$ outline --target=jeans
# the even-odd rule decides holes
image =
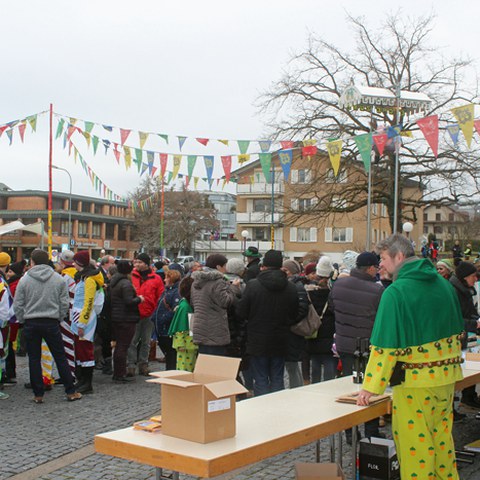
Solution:
[[[25,320],[24,332],[29,360],[30,381],[35,396],[40,397],[44,396],[44,386],[42,377],[41,358],[41,348],[42,338],[46,342],[57,366],[58,372],[62,381],[67,394],[75,393],[74,380],[69,367],[65,352],[61,334],[59,321],[54,319],[39,319]]]
[[[250,356],[250,362],[251,370],[254,381],[254,395],[258,396],[282,390],[284,389],[284,372],[285,362],[284,357]]]
[[[116,342],[113,357],[113,376],[118,378],[126,376],[127,353],[136,329],[136,323],[132,322],[112,322],[112,329]]]
[[[317,383],[322,381],[322,364],[323,366],[323,381],[334,379],[336,375],[336,370],[338,363],[338,359],[332,356],[334,354],[311,354],[312,374],[312,383]]]
[[[226,346],[203,345],[202,345],[198,345],[198,353],[200,354],[215,355],[222,356],[226,356]]]
[[[304,385],[302,373],[300,367],[299,362],[285,362],[285,368],[287,372],[289,381],[289,387],[290,389],[299,387]]]
[[[177,361],[177,352],[172,345],[173,341],[172,337],[164,336],[158,336],[157,339],[158,345],[162,351],[165,357],[165,364],[166,370],[175,370]]]
[[[138,365],[144,364],[148,364],[148,361],[150,349],[150,342],[154,326],[149,316],[141,319],[136,326],[134,336],[128,350],[128,367],[134,367],[138,362]]]

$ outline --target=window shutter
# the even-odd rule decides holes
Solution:
[[[326,229],[325,227],[325,242],[332,242],[332,229],[331,227],[327,227]]]
[[[315,227],[311,227],[310,230],[310,241],[316,243],[317,241],[317,228]]]
[[[298,209],[298,199],[291,199],[291,206],[292,210],[297,211]]]
[[[291,183],[298,183],[298,170],[291,170]]]
[[[311,200],[311,206],[313,207],[317,205],[318,203],[318,198],[316,197],[312,197]]]
[[[297,228],[295,227],[290,227],[290,242],[296,242],[297,240]]]
[[[310,182],[311,184],[311,171],[309,168],[307,171],[306,169],[305,178],[305,183],[309,184]]]
[[[346,242],[353,242],[353,228],[349,227],[347,227],[346,230]]]

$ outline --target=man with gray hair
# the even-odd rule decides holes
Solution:
[[[392,430],[399,460],[401,478],[424,478],[427,471],[428,477],[458,479],[452,434],[454,384],[463,378],[461,367],[461,344],[463,321],[458,298],[451,284],[441,277],[429,259],[416,257],[409,239],[396,233],[380,243],[381,266],[393,276],[393,282],[385,291],[380,302],[371,338],[372,346],[363,384],[363,389],[359,392],[357,405],[368,406],[371,395],[383,393],[389,382],[393,388]]]

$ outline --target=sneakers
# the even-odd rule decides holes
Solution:
[[[78,392],[74,392],[76,393],[68,394],[67,393],[66,399],[67,401],[72,402],[78,400],[79,400],[82,398],[82,394]]]
[[[148,364],[140,364],[139,367],[139,374],[143,376],[149,376],[149,373]]]
[[[17,386],[17,382],[15,379],[11,378],[3,377],[0,383],[4,386],[7,387]]]
[[[41,396],[36,396],[33,398],[33,402],[37,404],[43,404],[44,402],[43,397]]]
[[[0,400],[5,400],[9,398],[9,395],[1,391],[0,392]]]

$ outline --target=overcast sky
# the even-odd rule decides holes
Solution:
[[[355,16],[363,15],[372,27],[392,10],[392,3],[379,0],[340,0],[333,2],[314,0],[244,0],[240,2],[213,1],[107,0],[78,2],[25,0],[21,2],[3,2],[0,20],[0,35],[2,42],[0,125],[48,109],[53,102],[55,112],[79,119],[140,131],[164,133],[171,136],[169,147],[160,139],[150,139],[144,148],[178,154],[177,134],[189,137],[182,152],[194,154],[237,154],[236,146],[224,147],[218,143],[205,147],[194,141],[195,136],[217,139],[260,139],[266,132],[253,104],[260,93],[279,77],[292,53],[299,52],[305,47],[309,32],[314,32],[344,49],[353,48],[353,42],[346,21],[347,12]],[[433,44],[443,46],[448,54],[463,52],[476,59],[478,48],[477,24],[480,17],[480,2],[439,0],[433,1],[405,0],[399,3],[403,14],[416,16],[434,12],[437,17],[431,39]],[[16,131],[10,147],[5,133],[0,140],[1,181],[16,190],[31,189],[48,190],[48,115],[38,118],[37,134],[28,127],[23,145]],[[95,157],[84,141],[76,135],[75,140],[85,160],[102,181],[118,195],[125,195],[139,184],[140,178],[134,167],[129,172],[100,146]],[[54,163],[73,174],[73,193],[97,196],[79,163],[64,153],[61,140],[54,143]],[[66,173],[54,171],[54,190],[68,191],[69,183]],[[205,176],[203,160],[199,158],[194,175]],[[133,134],[126,144],[138,147],[138,136]],[[106,133],[100,126],[92,132],[104,139]],[[221,176],[220,158],[214,176]],[[186,166],[179,171],[186,174]]]

